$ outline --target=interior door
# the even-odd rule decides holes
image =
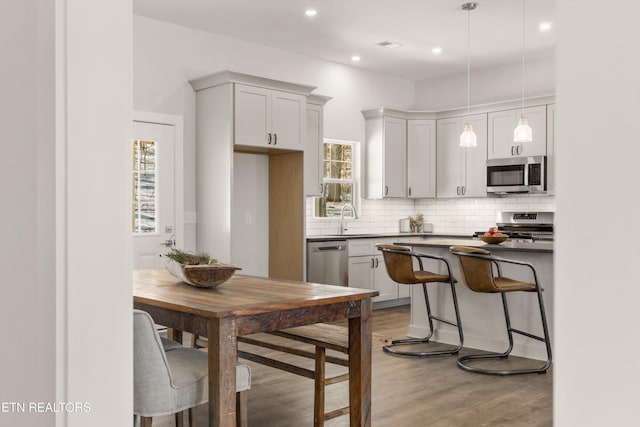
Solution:
[[[131,228],[133,235],[133,265],[135,269],[146,268],[160,268],[165,265],[159,255],[168,252],[176,240],[175,213],[176,180],[175,159],[175,127],[170,125],[138,121],[134,121],[131,146],[132,150],[132,221]]]

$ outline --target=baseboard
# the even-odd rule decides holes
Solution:
[[[380,309],[395,307],[405,305],[410,305],[411,301],[410,297],[403,297],[405,298],[394,299],[377,302],[373,302],[373,307],[372,305],[373,310]]]

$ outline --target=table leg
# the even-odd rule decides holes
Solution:
[[[361,308],[361,317],[349,318],[349,392],[350,414],[350,427],[367,427],[371,426],[371,363],[372,359],[371,350],[371,340],[372,336],[371,327],[371,318],[372,302],[370,298],[359,301]]]
[[[234,318],[225,318],[217,319],[213,318],[208,321],[208,340],[209,346],[208,350],[209,380],[209,427],[234,427],[236,423],[236,372],[237,350],[236,323]]]
[[[181,344],[183,344],[183,335],[182,331],[174,329],[175,328],[167,328],[167,338],[171,340],[175,341]]]

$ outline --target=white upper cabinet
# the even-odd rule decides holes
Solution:
[[[365,167],[365,197],[369,199],[376,199],[398,197],[406,197],[406,172],[407,168],[406,157],[407,150],[406,145],[407,125],[405,119],[387,116],[368,118],[366,122]]]
[[[436,195],[436,121],[432,119],[409,119],[407,122],[407,196],[410,198],[434,198]]]
[[[515,109],[493,112],[488,113],[488,159],[496,159],[514,157],[547,155],[547,120],[546,105],[541,106],[529,107],[522,109]],[[513,138],[514,130],[518,124],[522,111],[524,113],[532,130],[533,138],[533,142],[523,143],[514,143]]]
[[[234,115],[235,145],[298,150],[303,150],[306,133],[306,97],[302,95],[242,84],[235,84],[234,102]]]
[[[315,95],[309,95],[307,100],[306,115],[306,133],[304,153],[304,194],[307,196],[321,196],[323,191],[322,185],[323,171],[323,105],[332,98]]]
[[[436,189],[436,123],[433,113],[423,112],[406,112],[388,109],[362,111],[366,121],[365,167],[365,197],[370,199],[393,198],[434,198]]]
[[[478,197],[486,197],[487,127],[487,114],[476,114],[465,117],[456,117],[437,120],[437,198]],[[477,147],[465,148],[459,146],[460,136],[466,122],[470,123],[477,136]]]

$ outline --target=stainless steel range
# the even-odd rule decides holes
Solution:
[[[545,241],[554,241],[554,228],[555,212],[549,211],[499,211],[497,214],[496,224],[499,231],[504,234],[508,235],[510,240],[522,242]],[[474,238],[484,233],[486,231],[474,233]]]

